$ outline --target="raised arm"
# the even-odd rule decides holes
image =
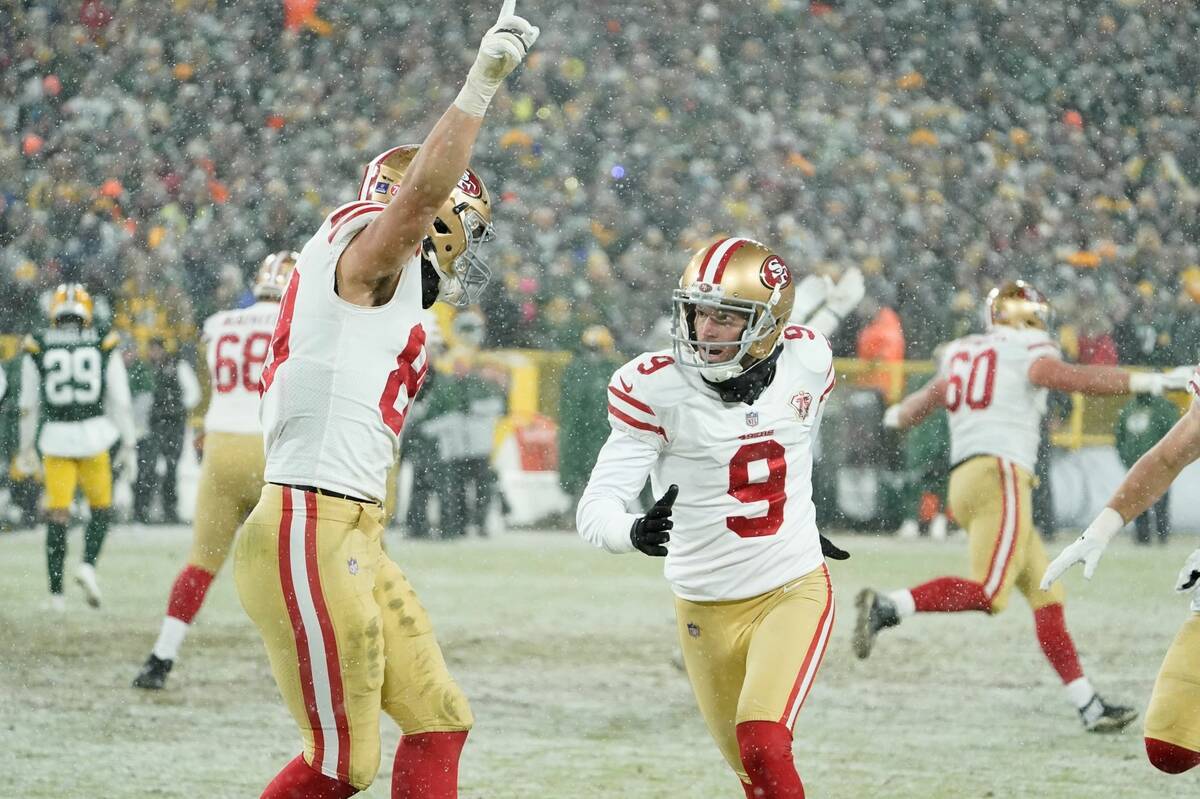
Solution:
[[[457,98],[437,122],[420,147],[419,152],[396,188],[396,193],[383,212],[346,247],[337,266],[338,291],[351,301],[363,293],[373,294],[380,285],[397,279],[405,264],[416,250],[439,209],[465,171],[487,107],[502,82],[519,64],[538,36],[540,30],[514,14],[515,0],[505,0],[498,21],[483,37],[477,57]]]
[[[1186,382],[1192,371],[1189,367],[1165,373],[1155,372],[1133,372],[1110,366],[1069,364],[1056,357],[1047,356],[1038,359],[1030,365],[1028,374],[1030,381],[1039,386],[1070,393],[1077,392],[1092,395],[1108,395],[1132,393],[1160,394],[1165,390],[1180,390],[1186,387]]]
[[[947,382],[945,378],[938,377],[926,384],[922,388],[905,398],[899,403],[888,408],[884,416],[885,427],[901,430],[906,430],[919,424],[935,410],[944,406]]]
[[[1200,406],[1194,401],[1188,411],[1160,441],[1134,464],[1106,505],[1079,538],[1065,548],[1046,570],[1041,584],[1044,590],[1075,563],[1084,563],[1084,577],[1091,578],[1107,545],[1127,522],[1137,517],[1158,500],[1185,467],[1200,457]]]

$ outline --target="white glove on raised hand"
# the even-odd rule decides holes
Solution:
[[[833,283],[828,277],[810,274],[797,284],[795,292],[795,298],[791,318],[795,322],[801,324],[807,323],[818,308],[825,304],[828,292],[832,289]]]
[[[1104,551],[1111,539],[1126,525],[1119,513],[1106,506],[1078,539],[1069,545],[1048,565],[1040,584],[1041,589],[1046,590],[1072,566],[1077,563],[1084,563],[1084,577],[1090,580]]]
[[[826,298],[826,305],[841,318],[847,317],[858,305],[865,295],[865,279],[859,267],[852,267],[844,273],[828,294]]]
[[[515,0],[504,0],[496,24],[484,35],[475,61],[464,85],[455,101],[456,106],[470,115],[480,117],[484,116],[492,98],[502,82],[521,62],[540,34],[540,30],[521,17],[515,15]]]
[[[1200,600],[1200,547],[1190,554],[1180,572],[1175,585],[1175,589],[1180,592],[1195,591],[1195,599]]]
[[[1172,369],[1163,374],[1163,388],[1167,391],[1179,391],[1186,390],[1190,381],[1196,373],[1196,368],[1189,366],[1180,366]]]
[[[888,407],[885,411],[882,423],[885,428],[894,430],[900,428],[900,404],[895,404]]]
[[[133,446],[124,446],[118,451],[113,465],[115,471],[120,475],[122,479],[127,480],[131,483],[136,480],[138,468],[138,462],[136,450]]]

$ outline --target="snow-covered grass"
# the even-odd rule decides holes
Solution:
[[[694,709],[687,679],[670,663],[675,649],[670,597],[657,563],[640,555],[616,557],[589,549],[571,533],[530,532],[451,544],[388,541],[430,611],[452,671],[469,695],[478,721],[463,756],[460,796],[484,799],[543,797],[742,797]],[[0,535],[0,797],[251,797],[298,751],[298,737],[276,693],[260,641],[239,606],[229,573],[218,579],[165,691],[145,694],[128,686],[155,637],[170,585],[188,548],[186,528],[117,528],[98,568],[106,604],[93,612],[68,582],[68,613],[59,617],[42,608],[46,594],[41,532]],[[974,614],[918,618],[884,635],[872,659],[859,663],[850,651],[854,593],[862,586],[895,587],[965,567],[965,544],[838,536],[854,558],[831,566],[840,609],[831,649],[797,726],[796,758],[810,797],[1156,797],[1196,795],[1197,776],[1165,777],[1144,762],[1140,726],[1112,738],[1084,734],[1034,639],[1031,615],[1018,597],[998,619]],[[1145,708],[1161,657],[1188,610],[1170,584],[1193,539],[1185,536],[1164,549],[1114,545],[1093,584],[1069,577],[1068,620],[1090,676],[1106,697]],[[377,783],[363,796],[386,797],[397,728],[384,720],[384,760]],[[73,568],[82,546],[75,530],[68,563]]]

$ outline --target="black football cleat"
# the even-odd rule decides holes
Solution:
[[[173,661],[168,659],[161,659],[151,654],[132,683],[133,687],[149,690],[160,690],[164,687],[167,676],[173,667]]]
[[[858,613],[853,636],[854,652],[859,659],[866,659],[870,654],[879,631],[886,628],[896,626],[900,623],[900,618],[894,602],[886,596],[872,589],[866,588],[859,592],[856,598],[856,605]]]
[[[1113,733],[1121,731],[1138,717],[1138,712],[1132,707],[1108,704],[1101,698],[1099,694],[1095,694],[1089,704],[1079,710],[1080,717],[1086,731],[1097,733]]]

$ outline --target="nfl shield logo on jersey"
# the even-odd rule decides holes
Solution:
[[[757,411],[750,411],[746,413],[745,420],[747,426],[754,427],[758,425],[759,419],[759,415]]]
[[[351,575],[357,575],[359,571],[359,565],[356,558],[350,558],[347,562],[348,570]]]
[[[696,638],[700,637],[701,633],[700,627],[694,623],[690,622],[686,625],[687,631],[691,637]]]
[[[806,419],[808,415],[812,400],[812,395],[804,391],[792,396],[790,402],[791,406],[795,409],[798,415],[798,419],[802,421]]]

